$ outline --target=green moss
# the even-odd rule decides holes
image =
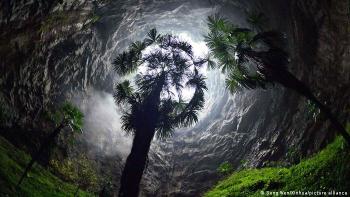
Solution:
[[[323,191],[327,192],[332,190],[345,192],[350,190],[350,183],[347,178],[350,177],[350,154],[349,147],[345,148],[345,142],[341,137],[337,137],[334,142],[330,144],[323,150],[311,158],[304,160],[298,164],[288,168],[274,167],[276,168],[248,169],[233,173],[232,175],[218,183],[214,188],[207,192],[204,196],[209,197],[248,196],[261,196],[261,192],[272,191]]]
[[[37,164],[35,164],[31,171],[28,173],[28,177],[24,180],[20,187],[19,191],[15,192],[15,186],[24,170],[25,167],[31,158],[23,152],[18,150],[14,146],[4,139],[5,138],[0,137],[0,196],[24,196],[33,197],[48,196],[52,197],[54,196],[58,197],[60,196],[64,197],[69,196],[73,196],[76,191],[76,186],[66,183],[61,180],[53,175],[41,166]],[[94,196],[91,194],[87,193],[80,190],[77,194],[77,196]]]
[[[50,161],[51,166],[60,174],[64,177],[65,177],[65,179],[75,183],[81,187],[79,188],[84,188],[89,191],[98,191],[98,177],[96,169],[92,164],[91,160],[89,160],[85,155],[81,155],[73,158],[66,158],[66,159],[62,161],[54,160],[54,159]]]
[[[231,174],[233,171],[233,167],[231,163],[230,165],[230,163],[226,161],[227,162],[223,162],[219,167],[217,170],[218,172],[224,175]]]

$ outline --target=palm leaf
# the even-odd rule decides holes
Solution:
[[[148,46],[158,42],[161,38],[161,36],[160,36],[155,28],[154,28],[150,30],[147,35],[147,38],[145,38],[144,43]]]
[[[159,120],[156,122],[158,123],[157,128],[157,132],[156,134],[158,139],[164,139],[171,136],[175,127],[174,120],[174,116],[173,116],[176,106],[176,102],[170,99],[168,99],[163,101],[162,100],[159,111]]]
[[[82,132],[83,120],[83,113],[76,107],[70,103],[69,102],[65,102],[62,107],[61,109],[64,119],[68,121],[69,125],[72,127],[73,131],[80,132]]]
[[[187,55],[191,57],[193,56],[193,52],[192,47],[189,43],[182,41],[181,41],[177,44],[177,48],[181,50],[187,54]]]
[[[140,56],[133,50],[128,51],[130,52],[124,52],[120,54],[116,57],[112,63],[114,67],[115,70],[118,74],[123,76],[133,72],[136,71],[139,65],[138,63]]]
[[[130,51],[134,51],[136,54],[137,55],[141,55],[142,51],[147,47],[145,43],[140,41],[135,41],[137,42],[132,43],[130,49]]]
[[[215,61],[212,56],[213,56],[212,53],[208,53],[207,58],[206,56],[207,64],[208,68],[209,68],[213,69],[217,67],[217,65]]]
[[[210,31],[213,32],[225,32],[227,33],[231,31],[234,26],[230,25],[227,20],[227,19],[216,14],[217,15],[208,16],[207,23]]]
[[[193,87],[195,88],[195,92],[190,101],[186,105],[180,113],[178,113],[174,119],[175,124],[179,126],[189,126],[193,124],[198,121],[198,116],[199,110],[201,110],[204,106],[204,90],[208,90],[207,89],[205,82],[205,77],[199,74],[198,73],[195,68],[195,72],[194,75],[190,78],[186,84],[186,86]]]
[[[197,73],[199,72],[195,69],[195,74],[193,74],[191,78],[186,82],[186,86],[195,88],[199,90],[207,90],[207,87],[205,81],[205,77],[202,75]]]
[[[130,81],[126,80],[125,81],[116,85],[115,89],[114,98],[116,103],[119,104],[128,102],[132,98],[133,94],[133,89],[130,84]]]

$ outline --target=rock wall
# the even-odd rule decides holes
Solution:
[[[171,161],[165,164],[167,176],[156,175],[158,180],[162,179],[159,194],[167,196],[197,196],[208,189],[220,177],[216,169],[222,162],[227,161],[233,164],[234,168],[289,165],[298,162],[301,158],[312,154],[323,147],[333,139],[335,132],[321,114],[311,115],[306,100],[295,93],[278,86],[266,91],[258,90],[235,94],[231,96],[224,94],[220,104],[214,109],[219,112],[211,112],[207,120],[200,123],[189,132],[178,135],[167,144],[163,144],[166,154],[162,162]],[[289,41],[289,51],[291,55],[290,69],[296,76],[309,85],[320,100],[326,103],[340,119],[345,124],[349,116],[349,102],[350,84],[348,59],[349,55],[349,1],[291,1],[287,3],[283,1],[272,1],[267,4],[260,1],[254,2],[270,19],[270,24],[275,28],[285,32]],[[158,166],[161,161],[156,161],[154,165]],[[158,167],[149,171],[157,171]]]
[[[86,90],[88,86],[97,85],[104,87],[103,81],[107,76],[107,70],[106,65],[100,63],[98,55],[103,49],[95,25],[99,16],[94,12],[98,7],[103,5],[96,1],[43,1],[39,0],[31,1],[24,0],[12,1],[1,1],[1,16],[0,25],[1,31],[0,54],[1,64],[0,62],[1,74],[0,86],[4,95],[9,103],[21,113],[21,119],[31,121],[32,117],[36,117],[48,104],[62,100],[72,91]]]

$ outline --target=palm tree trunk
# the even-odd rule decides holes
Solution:
[[[155,131],[154,129],[149,129],[141,131],[135,131],[137,132],[134,138],[132,147],[131,152],[127,158],[122,175],[121,180],[121,186],[119,192],[119,197],[137,197],[139,193],[139,186],[146,164],[147,157],[149,150]]]
[[[319,101],[313,94],[309,88],[301,81],[298,79],[287,70],[281,67],[270,65],[264,63],[258,66],[258,70],[265,75],[267,79],[273,82],[277,82],[286,87],[292,89],[305,97],[315,103],[322,113],[324,113],[331,122],[332,126],[342,135],[350,146],[350,135],[342,125],[332,113],[330,109]],[[250,49],[248,50],[244,50],[244,54],[256,60],[258,62],[270,55],[265,52],[257,52]],[[271,62],[270,60],[266,62]]]
[[[350,135],[342,125],[332,113],[330,109],[319,101],[313,94],[309,88],[302,82],[289,72],[284,70],[274,70],[272,76],[273,74],[273,80],[280,83],[281,84],[286,87],[292,89],[300,94],[304,96],[311,101],[319,108],[321,112],[325,114],[326,116],[330,121],[333,127],[342,135],[349,145],[350,145]]]
[[[26,176],[27,174],[31,169],[34,164],[48,147],[55,141],[55,139],[64,127],[65,125],[64,121],[62,121],[60,125],[57,127],[40,146],[38,150],[33,156],[31,160],[27,165],[25,169],[25,170],[16,186],[17,190]]]
[[[159,114],[158,109],[160,102],[160,95],[163,87],[165,83],[165,74],[163,73],[159,79],[157,85],[150,94],[145,101],[143,107],[143,112],[141,120],[139,120],[139,126],[136,130],[131,151],[126,161],[122,175],[121,180],[121,186],[119,192],[119,197],[137,197],[139,193],[139,187],[142,176],[145,169],[148,154],[152,140],[154,136]]]

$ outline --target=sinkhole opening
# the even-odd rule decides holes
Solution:
[[[131,10],[124,15],[123,19],[109,36],[106,45],[106,50],[101,55],[104,65],[110,66],[111,72],[114,72],[111,64],[118,54],[126,50],[131,43],[139,40],[143,40],[149,30],[156,28],[161,35],[169,34],[177,36],[191,45],[195,57],[205,57],[208,53],[208,48],[204,40],[204,36],[207,32],[207,26],[206,21],[207,17],[217,12],[209,5],[202,5],[195,7],[190,3],[183,3],[178,8],[168,7],[152,7],[143,10],[141,15]],[[99,152],[108,155],[120,155],[125,159],[130,151],[132,140],[132,136],[128,135],[123,131],[121,121],[122,109],[115,104],[112,92],[108,92],[92,89],[90,98],[82,100],[76,99],[76,103],[80,105],[85,115],[84,132],[84,139]],[[221,108],[229,96],[225,86],[225,77],[220,70],[209,70],[206,65],[200,69],[200,73],[205,76],[208,89],[205,93],[205,106],[199,113],[197,123],[189,127],[176,129],[174,133],[174,138],[178,135],[186,135],[196,127],[205,129],[211,121],[212,117],[218,118],[221,114],[220,106]],[[194,93],[194,89],[190,88],[183,88],[182,95],[184,100],[190,99]],[[116,75],[110,83],[116,84],[126,79]],[[126,78],[130,80],[139,72],[144,72],[140,66],[139,70],[132,75]],[[105,12],[111,15],[110,11]]]

